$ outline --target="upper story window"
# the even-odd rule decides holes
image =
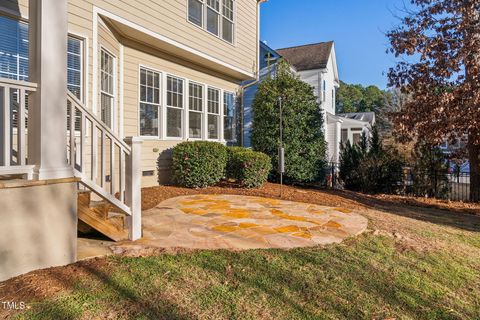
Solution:
[[[233,37],[234,15],[234,4],[233,0],[223,0],[222,3],[222,38],[226,41],[233,43]]]
[[[206,30],[212,34],[228,42],[233,44],[234,40],[235,9],[234,0],[188,0],[188,20],[198,26]]]

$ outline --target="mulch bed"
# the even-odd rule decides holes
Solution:
[[[447,201],[434,199],[409,197],[393,195],[367,195],[349,191],[332,190],[296,187],[292,186],[283,186],[281,198],[285,200],[310,203],[327,206],[342,207],[352,209],[377,208],[392,205],[406,205],[452,211],[460,213],[467,213],[480,215],[480,204]],[[218,186],[201,189],[191,189],[172,186],[162,186],[146,188],[142,189],[142,210],[146,210],[154,207],[163,201],[170,198],[179,196],[199,194],[230,194],[239,195],[256,196],[280,199],[280,185],[271,183],[267,183],[262,187],[258,189],[243,189],[233,184],[224,182]]]

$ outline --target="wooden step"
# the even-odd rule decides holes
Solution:
[[[121,214],[110,213],[109,211],[111,207],[109,204],[103,201],[90,203],[90,200],[87,204],[87,200],[91,197],[84,194],[88,192],[81,192],[78,197],[77,206],[77,210],[78,218],[82,223],[86,224],[114,241],[119,241],[128,239],[128,232],[125,227],[125,216]]]

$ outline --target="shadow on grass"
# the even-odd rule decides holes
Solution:
[[[413,265],[408,257],[398,256],[392,259],[394,252],[393,244],[386,244],[384,249],[379,249],[375,246],[391,240],[367,240],[366,244],[354,245],[352,249],[330,248],[328,254],[319,248],[307,249],[253,251],[243,254],[224,252],[215,259],[204,258],[195,262],[199,267],[209,272],[217,273],[219,277],[229,277],[225,271],[226,265],[232,265],[234,269],[229,282],[238,282],[240,286],[252,289],[267,296],[267,300],[271,303],[275,302],[276,308],[295,318],[312,319],[327,317],[357,319],[394,316],[395,311],[413,318],[422,317],[444,319],[458,319],[458,317],[449,317],[444,303],[449,299],[436,288],[449,285],[432,280],[429,284],[411,283],[402,278],[398,279],[400,271],[405,276],[419,277],[427,282],[427,276],[421,266]],[[402,270],[388,269],[398,267]]]
[[[118,267],[115,273],[108,269],[101,270],[99,266],[93,266],[87,261],[76,266],[79,277],[72,277],[70,273],[52,271],[47,274],[51,281],[62,285],[61,294],[47,299],[42,295],[33,290],[29,294],[31,300],[39,301],[39,303],[32,302],[32,309],[23,314],[18,315],[20,319],[73,319],[95,317],[96,312],[105,313],[115,318],[138,319],[177,319],[182,320],[191,319],[192,315],[184,314],[181,307],[167,299],[162,299],[161,294],[153,296],[140,294],[145,283],[132,284],[131,272],[124,274],[118,272]],[[19,281],[18,286],[27,285],[23,281]],[[124,282],[119,279],[119,277],[126,277]]]

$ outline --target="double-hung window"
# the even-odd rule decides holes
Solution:
[[[29,46],[28,29],[28,24],[9,18],[0,16],[0,78],[6,78],[15,80],[28,81],[28,50]]]
[[[72,36],[68,36],[67,57],[67,86],[71,93],[76,96],[79,100],[83,100],[82,79],[83,73],[82,75],[83,63],[82,59],[83,49],[83,41],[77,38]]]
[[[203,27],[203,16],[204,0],[188,0],[188,17],[189,21],[195,24],[200,27]]]
[[[167,133],[167,137],[174,138],[183,138],[182,129],[183,117],[182,117],[184,105],[183,101],[184,97],[184,80],[173,76],[168,75],[167,78],[167,111],[166,120],[167,124],[166,129]]]
[[[115,79],[114,75],[115,71],[115,57],[106,51],[107,50],[101,49],[101,68],[100,72],[101,82],[101,120],[110,128],[112,128],[113,119],[114,97],[114,87]]]
[[[219,129],[220,107],[220,90],[211,88],[208,88],[208,127],[208,139],[219,139]]]
[[[223,39],[228,42],[233,43],[233,39],[234,39],[233,35],[234,17],[234,0],[223,0],[222,3],[222,39]]]
[[[206,18],[207,16],[206,22],[207,26],[206,24],[207,31],[208,31],[217,36],[219,36],[220,12],[220,0],[207,0],[207,9]]]
[[[189,138],[196,139],[201,139],[202,137],[203,99],[204,86],[191,82],[189,82]]]
[[[159,137],[159,118],[161,102],[160,101],[160,73],[143,68],[141,68],[140,71],[140,136],[150,136]]]
[[[234,93],[224,92],[224,104],[223,102],[224,108],[224,140],[231,141],[235,140],[235,102]]]
[[[188,20],[192,23],[206,30],[212,34],[230,43],[234,43],[235,10],[235,0],[188,0]]]
[[[327,93],[327,84],[326,80],[323,80],[322,85],[323,83],[322,94],[322,101],[326,101]]]

